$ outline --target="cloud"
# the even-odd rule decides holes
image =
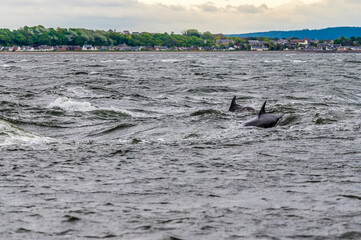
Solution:
[[[248,4],[235,6],[233,5],[228,5],[224,7],[218,7],[212,2],[208,2],[200,5],[195,5],[195,7],[199,10],[203,12],[209,12],[213,13],[218,12],[224,12],[235,11],[241,13],[247,14],[251,14],[263,12],[263,11],[268,9],[267,5],[263,4],[258,7],[257,6]]]
[[[159,2],[158,6],[174,11],[186,11],[186,7],[185,7],[181,5],[168,5],[160,3]]]
[[[245,4],[247,5],[242,5],[235,7],[229,7],[231,8],[235,8],[238,12],[247,14],[251,14],[260,13],[268,9],[268,7],[264,4],[260,5],[262,6],[257,7],[253,5]]]
[[[218,7],[217,8],[213,2],[207,2],[207,3],[199,5],[197,5],[195,6],[201,10],[201,11],[206,12],[216,12],[220,10]]]
[[[3,11],[0,17],[0,28],[18,28],[24,26],[44,25],[46,27],[81,27],[93,29],[116,29],[121,30],[128,29],[132,31],[167,32],[173,31],[177,33],[190,28],[195,28],[203,32],[208,31],[215,33],[237,33],[274,30],[291,30],[308,28],[312,29],[333,26],[360,26],[359,17],[361,10],[361,0],[321,0],[317,2],[306,4],[299,0],[294,0],[277,7],[269,7],[265,4],[259,5],[246,4],[240,5],[231,4],[223,5],[210,1],[201,4],[197,4],[187,5],[166,3],[148,4],[135,0],[64,0],[60,1],[52,0],[0,0],[0,7]]]

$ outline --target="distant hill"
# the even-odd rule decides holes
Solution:
[[[322,40],[331,39],[335,39],[339,38],[343,36],[347,38],[354,37],[361,37],[361,27],[334,27],[330,28],[315,30],[309,30],[309,29],[290,31],[278,31],[260,32],[240,34],[226,34],[226,36],[243,37],[258,37],[279,38],[289,38],[296,37],[300,39],[305,38],[315,39]]]

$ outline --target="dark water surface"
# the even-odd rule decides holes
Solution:
[[[225,53],[150,53],[146,54],[0,54],[0,239],[281,239],[361,239],[361,54]],[[237,96],[239,103],[259,109],[267,99],[266,111],[286,114],[278,127],[267,129],[244,127],[242,123],[254,117],[255,113],[231,113],[227,111],[233,96]]]

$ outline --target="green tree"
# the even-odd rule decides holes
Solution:
[[[201,38],[205,40],[212,40],[213,38],[213,34],[211,32],[207,31],[203,33],[202,32]]]
[[[14,30],[12,34],[13,35],[12,37],[14,44],[19,45],[28,45],[27,42],[27,40],[25,36],[19,31]]]
[[[12,41],[11,31],[8,29],[0,29],[0,45],[9,46],[11,45]]]
[[[152,34],[146,33],[127,35],[111,31],[93,30],[78,28],[55,28],[46,28],[41,25],[31,27],[25,26],[17,30],[10,31],[9,29],[0,29],[0,44],[7,46],[15,44],[18,45],[79,45],[88,44],[104,46],[105,45],[113,45],[126,44],[130,46],[154,46],[156,45],[172,47],[188,47],[192,46],[196,47],[205,46],[214,46],[216,39],[227,39],[226,35],[220,34],[214,35],[208,31],[201,34],[197,29],[189,29],[183,32],[183,34],[165,33]],[[232,38],[238,43],[245,43],[244,39],[238,38]]]
[[[187,37],[191,37],[194,36],[199,38],[201,35],[197,29],[189,29],[185,31],[184,30],[183,35],[189,36]]]

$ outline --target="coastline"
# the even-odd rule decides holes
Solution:
[[[264,54],[268,53],[275,54],[299,54],[314,53],[316,54],[323,53],[327,54],[332,53],[340,54],[347,53],[345,54],[354,53],[361,53],[361,51],[60,51],[36,51],[30,52],[22,51],[10,52],[0,51],[0,55],[19,55],[23,54],[25,55],[30,54],[28,55],[35,54],[70,54],[68,55],[75,54],[165,54],[169,53],[176,54],[213,54],[217,53],[217,54],[221,53],[248,54]]]

